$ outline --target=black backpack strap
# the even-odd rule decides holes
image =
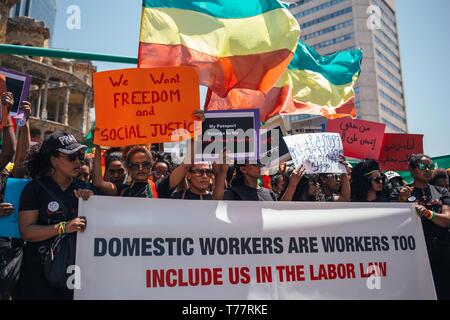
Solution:
[[[69,217],[69,212],[63,201],[57,196],[56,197],[55,193],[50,190],[45,184],[38,180],[35,180],[42,189],[50,195],[50,197],[59,203],[63,211],[63,215],[67,220]]]

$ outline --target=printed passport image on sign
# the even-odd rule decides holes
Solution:
[[[193,114],[200,106],[199,82],[196,68],[188,67],[168,67],[170,68],[128,69],[101,72],[94,74],[94,95],[96,115],[96,131],[94,143],[105,146],[125,146],[129,145],[171,142],[173,135],[189,138],[194,134],[194,118]]]

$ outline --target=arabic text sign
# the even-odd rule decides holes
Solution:
[[[110,146],[124,146],[138,144],[144,144],[170,142],[173,134],[182,137],[192,137],[194,130],[194,112],[200,106],[198,73],[195,68],[187,67],[168,67],[170,68],[136,69],[127,69],[94,73],[94,86],[96,121],[96,132],[94,142],[99,145]]]
[[[153,199],[130,199],[114,197],[94,197],[87,201],[80,201],[80,211],[89,220],[86,232],[77,234],[77,252],[76,261],[80,271],[80,290],[75,290],[75,299],[206,299],[210,300],[283,299],[435,299],[433,281],[420,220],[410,204],[317,203],[287,203],[192,201]]]
[[[314,133],[312,134],[301,134],[293,136],[288,136],[284,138],[296,167],[303,165],[305,168],[307,174],[316,173],[346,173],[345,167],[339,163],[339,159],[340,155],[343,155],[343,145],[340,135],[336,133]]]
[[[409,171],[408,162],[408,157],[412,154],[418,154],[423,153],[423,135],[399,134],[385,134],[380,160],[381,169],[387,171],[387,170],[398,171]]]
[[[328,120],[327,127],[327,132],[340,133],[343,143],[345,156],[361,159],[368,159],[379,160],[386,125],[379,123],[361,120],[355,120],[351,118],[340,118],[342,119]]]

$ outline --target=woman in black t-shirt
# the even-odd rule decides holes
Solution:
[[[151,170],[154,160],[152,155],[146,147],[142,146],[133,146],[127,153],[125,157],[125,163],[128,169],[129,177],[131,181],[129,185],[124,185],[120,187],[113,183],[103,180],[101,176],[101,162],[99,152],[96,152],[96,155],[94,159],[93,182],[95,187],[104,195],[140,198],[156,198],[158,197],[155,184],[151,179]],[[99,150],[98,146],[96,150]]]
[[[79,231],[83,232],[86,227],[86,219],[78,216],[78,198],[88,199],[94,193],[85,182],[76,179],[79,173],[86,146],[79,144],[72,135],[65,133],[54,133],[47,137],[41,146],[33,149],[28,155],[27,164],[28,173],[32,180],[25,188],[20,198],[19,213],[19,224],[23,239],[27,241],[24,250],[23,260],[19,282],[13,298],[18,299],[73,299],[73,290],[54,288],[45,277],[43,267],[43,255],[58,235],[68,235]]]

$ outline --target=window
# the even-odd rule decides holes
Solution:
[[[353,12],[352,11],[352,7],[348,7],[346,8],[335,12],[307,22],[302,24],[300,24],[301,29],[304,29],[316,24],[321,23],[328,20],[332,19],[345,14]]]
[[[389,121],[384,118],[382,118],[382,122],[386,124],[387,127],[395,132],[402,133],[406,133],[406,131],[395,125]]]
[[[380,70],[387,76],[392,80],[401,86],[402,85],[402,81],[397,78],[397,77],[384,67],[381,63],[377,62],[377,66],[379,70]]]
[[[308,34],[302,37],[305,41],[331,32],[342,29],[349,26],[353,25],[353,21],[351,20],[347,20],[347,21],[335,25],[318,31]]]
[[[387,107],[386,105],[382,104],[381,103],[381,108],[383,111],[384,112],[388,114],[397,120],[401,122],[405,122],[405,118],[396,113]]]
[[[349,40],[353,39],[353,33],[345,35],[332,39],[321,42],[314,45],[312,47],[317,50],[322,48],[326,47],[343,42]]]
[[[401,72],[400,68],[396,65],[380,51],[377,49],[375,49],[376,53],[377,56],[381,59],[393,69],[399,73],[397,74],[401,74]]]
[[[393,86],[385,80],[382,77],[378,76],[378,82],[382,84],[383,86],[387,88],[396,95],[400,98],[403,99],[403,94]]]
[[[395,59],[400,62],[400,60],[399,56],[385,45],[380,39],[380,38],[375,35],[374,38],[376,43],[381,47]]]
[[[382,90],[379,90],[380,96],[390,103],[396,107],[400,110],[404,112],[404,108],[402,104],[399,103],[387,94]]]
[[[298,19],[305,16],[315,13],[322,10],[336,5],[345,1],[347,0],[332,0],[317,6],[300,12],[294,15],[295,18]]]

